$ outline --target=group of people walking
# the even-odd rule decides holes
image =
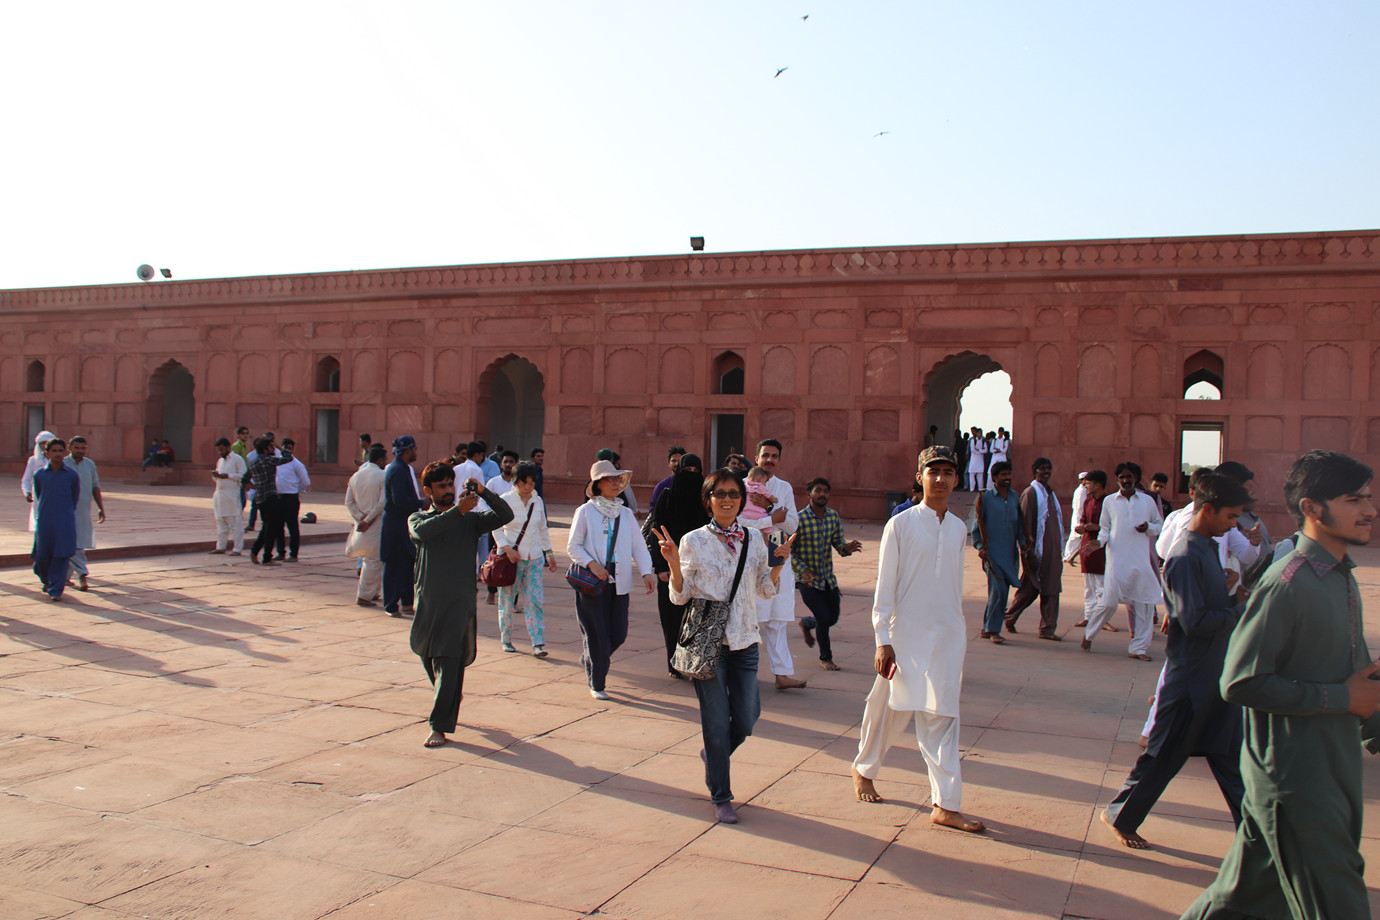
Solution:
[[[21,490],[30,504],[29,529],[34,535],[32,550],[33,569],[46,596],[53,602],[61,601],[67,585],[82,591],[89,590],[89,569],[86,550],[95,547],[92,507],[99,512],[95,523],[106,522],[106,512],[96,462],[87,456],[88,446],[85,437],[77,436],[65,440],[46,430],[36,435],[33,455],[28,458],[21,480]]]

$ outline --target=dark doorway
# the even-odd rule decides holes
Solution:
[[[713,464],[716,469],[725,465],[726,457],[733,452],[742,453],[744,449],[744,414],[712,414],[711,419],[711,455]]]
[[[178,461],[186,461],[192,459],[192,436],[195,419],[194,379],[189,370],[176,361],[169,361],[156,370],[150,378],[146,417],[145,442],[155,437],[168,440]]]
[[[491,450],[499,446],[516,451],[525,459],[532,449],[542,446],[545,422],[544,379],[536,365],[524,358],[509,355],[490,365],[480,377],[479,413],[478,428],[486,434]]]

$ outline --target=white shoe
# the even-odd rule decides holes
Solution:
[[[611,698],[607,692],[600,690],[595,690],[591,689],[590,694],[595,700],[606,701],[610,700]]]

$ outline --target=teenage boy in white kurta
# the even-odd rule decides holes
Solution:
[[[922,502],[888,520],[882,535],[873,616],[877,649],[875,665],[878,675],[867,698],[853,774],[857,797],[864,802],[882,801],[873,784],[885,752],[914,718],[920,750],[927,764],[933,804],[932,823],[972,832],[984,830],[984,825],[959,813],[962,796],[959,739],[959,703],[967,635],[961,606],[966,528],[958,516],[947,511],[948,498],[958,479],[957,458],[948,447],[932,447],[921,453],[919,477],[925,488]]]
[[[1128,649],[1128,657],[1147,661],[1153,633],[1152,614],[1155,605],[1163,602],[1160,580],[1151,559],[1152,545],[1162,526],[1158,503],[1153,497],[1135,489],[1135,474],[1124,463],[1118,466],[1116,475],[1121,489],[1104,500],[1097,540],[1107,547],[1106,570],[1102,603],[1088,619],[1082,644],[1083,651],[1090,651],[1092,641],[1121,603],[1130,605],[1133,619],[1132,636]]]

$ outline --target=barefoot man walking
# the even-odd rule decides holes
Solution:
[[[924,487],[924,500],[912,510],[888,520],[882,535],[873,616],[877,648],[874,664],[878,675],[866,702],[857,757],[852,770],[856,795],[863,802],[882,802],[873,784],[885,752],[915,718],[919,747],[927,765],[933,801],[932,823],[970,832],[984,831],[983,823],[960,814],[962,792],[959,741],[959,701],[967,636],[962,611],[963,553],[967,535],[963,521],[947,511],[948,499],[958,479],[958,459],[949,447],[926,448],[919,456],[919,477]]]

